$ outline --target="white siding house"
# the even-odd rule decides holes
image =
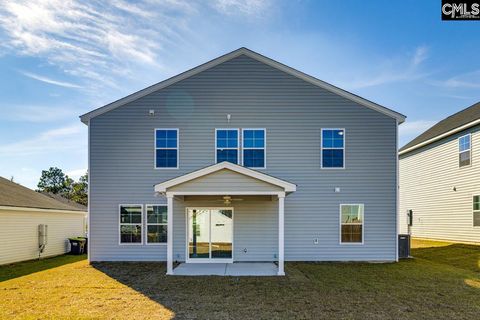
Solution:
[[[410,209],[413,213],[413,219],[410,233],[414,237],[455,241],[480,243],[480,102],[466,109],[443,120],[400,149],[400,208],[399,213],[400,233],[409,233],[407,214]]]
[[[0,177],[0,224],[2,232],[0,232],[0,265],[39,258],[58,255],[66,253],[69,249],[68,237],[85,236],[86,209],[80,206],[61,202]],[[46,242],[45,247],[41,255],[39,249],[39,225],[47,225]]]

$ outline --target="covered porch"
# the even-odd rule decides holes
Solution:
[[[201,275],[206,274],[229,275],[284,275],[284,231],[285,197],[296,190],[296,185],[254,170],[227,162],[223,162],[175,178],[155,185],[155,192],[167,197],[167,275]],[[174,262],[181,262],[175,269]],[[275,243],[271,242],[274,235],[276,238]],[[266,239],[260,238],[265,233]]]

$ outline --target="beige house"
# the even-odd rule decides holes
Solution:
[[[480,243],[480,102],[441,121],[400,149],[400,200],[399,221],[400,233],[410,232],[414,237],[449,240],[463,242],[473,242]],[[407,214],[410,210],[413,214],[412,225],[408,226]]]
[[[0,235],[0,264],[4,264],[63,254],[69,250],[68,237],[84,236],[85,232],[87,211],[85,207],[69,201],[61,201],[37,192],[0,177],[0,224],[2,231]]]

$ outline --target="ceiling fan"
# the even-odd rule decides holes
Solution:
[[[223,196],[222,200],[217,200],[220,201],[224,201],[222,202],[226,205],[230,205],[232,202],[233,201],[243,201],[243,199],[239,198],[233,198],[230,196],[227,195]]]

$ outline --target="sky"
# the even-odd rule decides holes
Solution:
[[[221,0],[199,1],[191,0],[93,1],[45,0],[40,1],[0,0],[0,175],[32,188],[36,186],[42,170],[56,165],[75,180],[87,170],[87,127],[78,120],[80,115],[243,46],[406,115],[408,121],[400,126],[400,145],[404,144],[443,118],[480,101],[480,21],[440,21],[441,0],[369,0],[302,0],[286,1],[264,0]]]

